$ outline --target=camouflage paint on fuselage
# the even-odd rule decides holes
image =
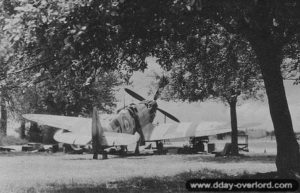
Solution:
[[[141,128],[142,129],[149,126],[150,123],[152,126],[152,123],[155,117],[157,105],[158,104],[154,101],[142,101],[141,103],[137,104],[132,104],[120,110],[119,111],[116,117],[111,120],[113,121],[110,122],[108,130],[111,130],[115,132],[119,132],[124,133],[133,134],[136,132],[136,128],[137,122],[136,124],[135,116],[137,117],[137,121],[139,121],[139,124]]]

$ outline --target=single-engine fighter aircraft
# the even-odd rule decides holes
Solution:
[[[154,96],[154,100],[146,100],[141,96],[129,89],[124,90],[133,97],[141,101],[140,103],[127,106],[122,109],[120,109],[115,117],[111,119],[100,119],[96,109],[93,110],[93,119],[88,118],[60,116],[37,114],[26,114],[22,116],[26,119],[43,125],[47,125],[52,127],[61,128],[54,134],[54,139],[59,142],[77,145],[85,145],[92,143],[93,150],[94,154],[93,158],[97,159],[99,150],[112,146],[125,146],[136,143],[136,153],[139,153],[139,146],[143,145],[147,142],[160,141],[166,139],[172,139],[190,137],[210,136],[222,133],[226,133],[231,131],[228,126],[224,127],[224,124],[219,122],[205,122],[199,123],[185,122],[180,123],[176,117],[159,108],[156,101],[160,92],[158,90]],[[161,124],[155,127],[152,123],[155,117],[157,109],[159,111],[169,118],[175,121],[174,123]]]

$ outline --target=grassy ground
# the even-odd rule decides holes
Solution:
[[[220,179],[229,178],[239,178],[246,174],[246,176],[257,174],[259,172],[269,173],[276,170],[274,162],[275,157],[262,154],[249,156],[235,157],[215,157],[212,155],[160,155],[129,157],[110,156],[109,160],[92,160],[92,155],[88,154],[80,155],[68,155],[61,153],[50,154],[43,153],[14,152],[16,153],[6,153],[0,154],[0,192],[6,193],[8,192],[43,193],[48,192],[53,193],[68,192],[72,193],[83,192],[151,192],[186,192],[185,185],[186,181],[192,178],[216,178]]]
[[[95,185],[74,183],[72,184],[59,184],[61,185],[53,184],[49,184],[45,187],[41,188],[31,187],[23,190],[24,192],[29,193],[92,193],[99,193],[103,192],[114,193],[124,193],[128,192],[132,193],[147,192],[160,192],[164,193],[177,192],[188,192],[185,187],[186,180],[193,178],[203,179],[204,178],[234,178],[226,174],[216,170],[211,170],[205,169],[198,172],[186,172],[176,175],[172,177],[150,177],[146,178],[140,177],[136,177],[126,180],[109,182],[104,184]]]
[[[41,188],[32,187],[22,190],[23,192],[28,193],[103,193],[138,193],[142,192],[151,193],[157,192],[166,193],[180,193],[189,192],[185,187],[186,181],[190,179],[249,179],[253,178],[258,179],[269,179],[276,178],[276,173],[272,172],[268,173],[249,174],[245,173],[237,176],[231,176],[217,170],[212,170],[204,169],[197,172],[186,172],[176,175],[172,177],[150,177],[146,178],[140,177],[136,177],[126,180],[119,181],[115,181],[103,184],[95,185],[74,183],[70,184],[62,184],[58,185],[53,183]]]
[[[266,146],[256,145],[261,148],[257,153],[245,153],[245,156],[237,157],[215,157],[212,155],[199,154],[193,155],[161,155],[126,157],[112,156],[107,160],[92,160],[92,155],[88,154],[78,155],[69,155],[61,153],[40,153],[20,152],[0,153],[0,193],[12,192],[37,193],[57,193],[106,192],[110,193],[125,192],[135,193],[140,192],[188,192],[185,187],[186,181],[193,178],[215,178],[219,179],[240,178],[254,178],[261,177],[265,179],[273,177],[276,169],[275,162],[275,154],[270,152],[268,148],[266,154],[264,150]],[[261,175],[257,175],[258,172],[266,173]]]

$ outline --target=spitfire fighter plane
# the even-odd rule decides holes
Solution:
[[[209,136],[223,133],[230,132],[230,129],[219,122],[205,122],[199,123],[185,122],[181,122],[174,116],[159,108],[156,101],[158,97],[158,92],[154,95],[154,100],[147,100],[133,91],[125,88],[126,92],[141,102],[137,104],[132,104],[121,109],[113,119],[101,118],[101,120],[95,107],[93,111],[93,118],[72,117],[38,114],[28,114],[22,115],[25,119],[36,122],[42,125],[46,125],[57,128],[61,128],[54,134],[54,139],[59,142],[76,145],[86,145],[92,143],[93,150],[94,154],[93,158],[97,160],[98,153],[107,147],[118,146],[125,146],[133,144],[136,144],[136,152],[139,153],[139,146],[149,142],[159,141],[167,139],[173,139],[189,137],[194,137]],[[157,111],[159,111],[175,122],[172,123],[161,124],[157,126],[154,126],[153,121]]]

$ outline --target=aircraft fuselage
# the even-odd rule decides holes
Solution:
[[[151,125],[155,117],[157,105],[155,101],[144,101],[138,104],[132,104],[120,110],[119,111],[115,118],[113,118],[109,125],[109,126],[108,130],[115,132],[131,134],[133,134],[136,132],[141,132],[138,130],[143,130]]]

